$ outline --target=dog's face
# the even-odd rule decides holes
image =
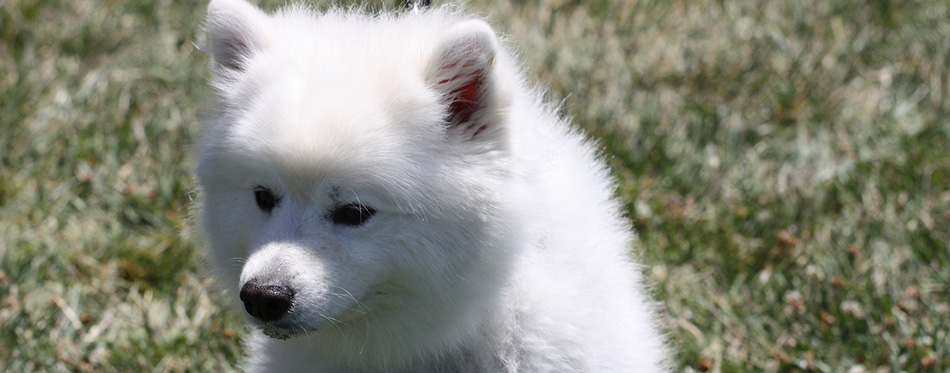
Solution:
[[[399,129],[416,123],[397,123],[384,108],[373,108],[372,92],[361,92],[368,100],[361,102],[363,110],[341,114],[344,105],[317,110],[299,101],[301,97],[320,97],[313,92],[303,93],[304,86],[292,87],[279,83],[269,83],[274,92],[260,92],[258,107],[249,107],[210,140],[216,146],[203,154],[198,171],[204,195],[202,221],[212,243],[213,261],[222,267],[251,319],[275,338],[321,327],[332,320],[345,321],[348,311],[359,313],[369,297],[387,290],[372,288],[398,280],[406,271],[393,264],[402,256],[420,257],[414,251],[427,243],[416,242],[425,215],[412,207],[427,202],[425,196],[434,194],[422,180],[431,180],[433,172],[419,165],[442,167],[419,157],[417,141]],[[427,271],[441,271],[438,256]]]
[[[217,110],[205,126],[196,175],[202,194],[200,218],[218,277],[239,310],[271,337],[286,338],[302,332],[372,328],[380,335],[400,333],[424,323],[451,323],[452,316],[468,313],[495,290],[507,269],[494,265],[498,256],[505,255],[511,223],[506,217],[504,132],[498,127],[500,111],[491,70],[496,39],[482,22],[453,25],[431,43],[407,50],[390,46],[395,35],[374,36],[375,30],[359,31],[360,27],[373,27],[380,21],[320,18],[308,13],[277,21],[242,2],[214,1],[208,9],[215,86],[218,91]]]

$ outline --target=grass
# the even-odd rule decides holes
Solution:
[[[950,30],[950,4],[938,1],[868,2],[853,0],[769,2],[673,1],[651,0],[598,1],[548,0],[524,5],[497,0],[473,0],[467,8],[492,17],[524,57],[532,79],[548,86],[550,99],[564,102],[564,111],[600,142],[619,179],[618,191],[641,237],[640,255],[657,294],[675,351],[677,371],[950,371]],[[203,3],[162,1],[125,2],[80,0],[14,1],[0,3],[0,359],[7,371],[138,371],[231,370],[241,355],[242,322],[221,310],[221,296],[210,291],[199,243],[188,233],[193,141],[204,101],[207,57],[193,47],[202,40]]]

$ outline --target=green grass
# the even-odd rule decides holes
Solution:
[[[497,0],[476,0],[466,6],[493,19],[524,57],[532,79],[550,87],[549,96],[600,142],[620,181],[617,189],[641,237],[640,251],[675,347],[677,370],[748,371],[950,371],[950,58],[950,4],[942,1],[867,2],[854,0],[763,2],[633,0],[601,1],[550,0],[523,5]],[[7,371],[231,370],[240,355],[244,324],[221,309],[221,295],[210,291],[200,244],[190,234],[192,146],[205,101],[207,56],[196,50],[204,11],[202,2],[43,0],[0,2],[0,360]]]

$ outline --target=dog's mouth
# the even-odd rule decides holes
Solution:
[[[296,336],[302,334],[318,332],[335,321],[328,319],[323,321],[305,322],[298,321],[296,315],[288,314],[279,320],[271,321],[265,321],[251,317],[248,318],[252,325],[269,337],[280,340],[285,340]]]
[[[261,332],[269,337],[280,340],[285,340],[290,338],[304,331],[301,330],[294,330],[297,328],[285,328],[272,325],[263,324],[258,324],[258,328],[262,331]]]
[[[252,325],[269,337],[280,340],[286,340],[301,334],[314,333],[319,332],[329,326],[334,325],[338,327],[343,326],[367,315],[369,312],[366,308],[366,301],[362,297],[359,299],[353,298],[348,302],[336,305],[342,311],[334,312],[328,312],[317,307],[309,308],[300,307],[297,303],[283,316],[274,320],[266,320],[246,314]]]

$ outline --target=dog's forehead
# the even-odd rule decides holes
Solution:
[[[309,30],[310,25],[288,24],[280,30],[283,37],[269,45],[269,49],[256,57],[244,78],[242,97],[247,104],[227,131],[235,151],[263,157],[252,161],[270,169],[280,178],[300,189],[329,180],[339,179],[338,174],[353,179],[381,178],[401,179],[410,175],[395,175],[396,170],[407,174],[413,165],[436,153],[442,131],[439,98],[426,84],[423,74],[428,45],[423,42],[414,45],[396,42],[407,35],[391,34],[371,23],[349,25],[331,33],[332,27]]]
[[[247,154],[263,155],[263,160],[282,179],[300,189],[329,180],[340,180],[340,175],[357,180],[389,174],[398,169],[408,172],[406,164],[424,157],[427,145],[434,145],[440,133],[439,126],[421,112],[401,103],[394,102],[384,96],[368,94],[369,89],[363,89],[364,96],[359,95],[360,88],[349,87],[337,89],[322,90],[298,84],[281,86],[275,82],[235,125],[231,137],[238,148],[245,148]]]

